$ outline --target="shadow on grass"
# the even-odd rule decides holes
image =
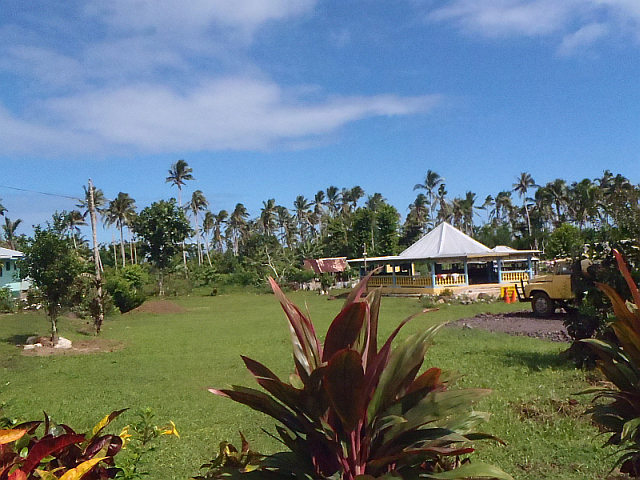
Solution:
[[[570,361],[562,357],[561,353],[551,352],[536,352],[521,350],[523,351],[512,351],[506,352],[501,355],[501,360],[506,367],[525,366],[533,371],[539,371],[548,368],[571,370],[575,369],[575,365]]]
[[[18,334],[5,338],[1,340],[3,343],[7,343],[11,345],[22,345],[26,344],[28,338],[33,336],[37,336],[38,335],[34,333],[31,333],[27,334]]]

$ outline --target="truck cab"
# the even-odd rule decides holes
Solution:
[[[574,290],[572,284],[572,280],[574,265],[571,260],[560,260],[555,263],[550,273],[535,276],[529,280],[526,284],[522,283],[522,292],[521,301],[531,301],[533,312],[538,316],[546,318],[552,315],[557,307],[568,308],[569,304],[575,300]]]

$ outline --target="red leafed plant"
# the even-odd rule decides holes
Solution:
[[[329,327],[323,344],[318,340],[312,322],[300,309],[287,299],[273,279],[269,281],[288,319],[293,347],[295,372],[286,383],[259,362],[243,356],[243,361],[258,383],[268,393],[236,385],[228,389],[209,389],[213,393],[227,397],[268,415],[278,421],[277,432],[289,451],[268,456],[250,471],[254,474],[262,472],[269,476],[345,480],[385,477],[417,478],[418,473],[425,478],[442,479],[485,478],[512,479],[509,475],[492,466],[459,458],[474,451],[470,441],[495,437],[471,431],[487,418],[487,414],[470,410],[471,403],[490,392],[483,389],[447,389],[454,377],[434,367],[420,373],[426,353],[441,325],[435,325],[392,346],[401,329],[412,317],[402,321],[380,348],[377,340],[381,294],[378,289],[365,296],[367,276],[349,295],[342,309]],[[223,476],[218,468],[203,477],[210,478]]]
[[[119,436],[107,434],[101,435],[104,428],[125,410],[113,412],[102,419],[90,434],[77,434],[69,426],[54,424],[45,413],[45,422],[39,421],[27,422],[8,429],[0,430],[0,480],[30,480],[34,479],[55,480],[59,478],[63,480],[101,480],[115,477],[121,469],[114,467],[113,457],[121,450],[123,442]],[[40,438],[35,436],[35,432],[44,423],[45,435]]]
[[[597,366],[615,387],[593,388],[581,393],[595,393],[594,404],[590,411],[592,418],[606,430],[612,433],[607,444],[620,446],[623,452],[617,462],[623,472],[636,477],[640,476],[640,310],[640,292],[627,267],[624,260],[618,251],[613,250],[619,269],[626,281],[632,296],[633,303],[627,302],[608,284],[596,284],[608,297],[612,304],[616,320],[610,325],[617,338],[617,342],[594,339],[581,340],[589,344],[598,356]]]

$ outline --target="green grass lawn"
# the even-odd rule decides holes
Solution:
[[[187,314],[129,314],[106,321],[101,337],[124,345],[120,350],[89,355],[38,357],[23,356],[14,345],[32,334],[46,334],[48,327],[45,315],[33,313],[0,316],[0,402],[6,402],[5,414],[29,419],[42,418],[42,411],[80,431],[88,429],[106,414],[114,409],[152,407],[159,423],[174,420],[182,438],[163,437],[148,466],[153,479],[185,479],[198,473],[199,466],[212,457],[222,439],[237,443],[240,429],[259,451],[273,451],[279,446],[260,430],[274,430],[271,419],[206,391],[208,387],[224,387],[230,384],[253,384],[238,355],[243,354],[260,361],[285,378],[292,369],[291,348],[285,318],[274,296],[239,293],[214,297],[191,296],[172,300],[187,309]],[[494,414],[483,430],[502,438],[508,445],[479,444],[475,457],[497,465],[518,479],[604,479],[613,463],[609,450],[600,447],[604,439],[582,414],[590,399],[571,395],[587,387],[590,374],[560,362],[558,355],[567,345],[473,330],[443,329],[428,356],[428,365],[464,373],[460,386],[490,388],[494,393],[476,408]],[[405,329],[401,338],[434,322],[471,316],[479,312],[515,309],[513,305],[496,304],[446,307],[413,320]],[[307,306],[319,331],[323,334],[343,303],[313,294],[300,292],[289,295],[298,305]],[[421,308],[416,299],[384,298],[382,302],[380,335],[388,335],[402,319]],[[90,338],[78,332],[87,326],[82,321],[60,319],[60,334],[76,342]],[[127,411],[112,427],[114,433],[134,417]]]

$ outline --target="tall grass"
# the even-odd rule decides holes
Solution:
[[[132,313],[106,321],[100,341],[122,344],[120,349],[90,355],[38,357],[23,356],[15,345],[31,334],[47,332],[47,319],[41,314],[0,315],[0,402],[6,402],[5,414],[33,419],[44,410],[57,420],[82,430],[89,428],[106,413],[122,407],[151,407],[156,413],[159,424],[170,419],[176,422],[182,439],[165,438],[150,459],[151,479],[185,479],[197,473],[200,465],[211,458],[221,440],[237,441],[240,429],[258,450],[272,451],[280,447],[261,430],[273,430],[273,422],[265,416],[207,392],[207,387],[253,383],[238,356],[243,353],[262,362],[284,377],[293,370],[287,326],[274,296],[239,293],[214,297],[185,297],[174,299],[187,313],[169,314]],[[494,414],[484,429],[506,440],[507,446],[481,446],[479,457],[495,464],[519,479],[602,479],[612,463],[596,438],[596,430],[582,414],[587,400],[578,396],[579,405],[573,405],[572,394],[587,387],[589,374],[562,363],[557,356],[566,345],[473,330],[444,329],[428,357],[430,364],[464,373],[461,385],[492,388],[494,393],[477,408]],[[502,311],[515,308],[501,304],[447,307],[416,319],[406,327],[405,336],[435,322],[471,316],[484,311]],[[299,291],[290,296],[299,305],[307,305],[321,335],[343,303]],[[382,302],[380,335],[387,335],[404,318],[420,309],[419,303],[414,299],[386,298]],[[87,327],[82,321],[61,319],[60,334],[78,343],[93,338],[78,332]],[[118,431],[132,415],[125,413],[112,428]]]

